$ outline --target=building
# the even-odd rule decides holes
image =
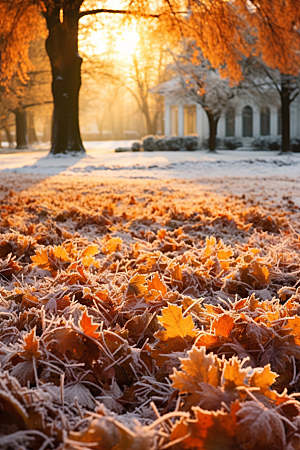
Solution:
[[[270,136],[275,137],[281,134],[281,114],[278,101],[273,104],[267,105],[261,105],[257,98],[248,96],[235,98],[229,102],[227,110],[222,113],[218,123],[217,136],[222,139],[226,137],[237,137],[243,142],[244,146],[250,146],[253,139],[260,136]],[[156,87],[152,91],[165,97],[164,120],[164,130],[165,136],[182,136],[196,134],[199,136],[200,144],[209,137],[209,125],[207,116],[202,106],[191,100],[176,94],[176,78],[174,78]],[[291,103],[291,115],[290,119],[291,127],[291,138],[295,137],[300,135],[300,95]]]

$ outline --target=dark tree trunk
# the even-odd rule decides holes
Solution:
[[[27,118],[26,111],[22,109],[14,111],[16,120],[16,148],[19,149],[24,149],[28,148],[27,124]]]
[[[151,120],[148,104],[145,100],[142,111],[144,115],[146,122],[147,134],[150,135],[155,135],[156,133],[156,127],[155,120]]]
[[[208,111],[206,111],[209,123],[209,140],[208,147],[210,152],[215,152],[216,150],[216,145],[217,127],[219,119],[219,116],[217,116]]]
[[[34,120],[34,114],[29,112],[28,115],[28,138],[29,144],[33,144],[38,142],[38,141],[35,129]]]
[[[10,131],[9,127],[6,125],[5,124],[4,129],[6,136],[7,141],[9,145],[9,148],[13,148],[14,142],[11,134]]]
[[[290,92],[289,88],[282,85],[281,90],[281,107],[282,129],[282,148],[281,152],[286,153],[290,152]]]
[[[82,59],[78,53],[78,27],[80,2],[76,1],[68,1],[67,5],[63,7],[63,20],[61,23],[60,18],[62,17],[60,8],[52,6],[45,14],[49,33],[46,43],[46,49],[50,60],[52,72],[52,91],[54,104],[51,153],[78,152],[84,152],[79,126],[79,93],[81,85],[81,69]]]

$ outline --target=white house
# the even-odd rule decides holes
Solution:
[[[240,139],[245,146],[251,145],[252,139],[261,136],[277,136],[281,134],[281,113],[279,108],[271,104],[262,106],[255,98],[248,95],[230,101],[227,110],[223,112],[218,124],[217,134],[221,139],[234,136]],[[164,133],[167,137],[172,135],[181,136],[196,134],[199,136],[200,144],[209,136],[209,126],[207,116],[202,106],[191,100],[178,95],[173,95],[176,90],[176,77],[156,87],[152,91],[165,97],[164,120]],[[295,137],[300,135],[300,94],[291,105],[291,138]]]

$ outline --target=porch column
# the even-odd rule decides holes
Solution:
[[[179,137],[183,137],[184,135],[184,109],[183,105],[178,105],[178,135]]]
[[[260,110],[257,108],[253,108],[253,137],[256,137],[260,136]]]
[[[270,135],[273,136],[277,136],[277,123],[278,119],[277,114],[277,109],[272,107],[270,113]]]
[[[224,139],[226,134],[226,117],[225,113],[222,113],[218,123],[217,132],[218,137],[221,137],[219,138]]]
[[[169,137],[171,134],[171,109],[170,105],[165,102],[164,119],[164,133],[166,137]]]
[[[235,135],[236,137],[241,138],[242,136],[242,112],[240,109],[236,109],[235,116]]]
[[[199,141],[199,145],[201,146],[203,142],[204,138],[203,125],[203,113],[201,105],[197,104],[196,107],[196,132],[198,136]]]

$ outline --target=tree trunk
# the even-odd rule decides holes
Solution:
[[[79,126],[79,93],[81,85],[81,69],[82,59],[78,53],[78,32],[79,10],[78,2],[69,2],[63,9],[63,15],[59,7],[51,7],[45,14],[49,33],[46,43],[46,49],[50,60],[52,73],[52,91],[54,104],[51,153],[55,154],[69,152],[84,152]],[[59,20],[63,17],[63,21]]]
[[[206,111],[209,123],[209,142],[208,147],[210,152],[216,152],[216,143],[217,127],[219,119],[219,116],[217,116],[213,114],[208,111]]]
[[[38,141],[35,129],[34,120],[34,115],[32,112],[28,112],[28,138],[29,144],[33,144],[38,143]]]
[[[146,99],[143,103],[143,106],[142,111],[144,115],[146,122],[147,134],[150,135],[155,135],[156,133],[156,131],[155,120],[151,120],[148,103]]]
[[[7,124],[6,126],[5,124],[4,129],[6,136],[6,138],[8,143],[8,147],[11,148],[13,148],[14,142],[10,132],[10,130]]]
[[[281,152],[286,153],[290,152],[290,92],[288,88],[282,85],[281,90],[281,107],[282,129],[282,148]]]
[[[14,111],[16,120],[16,149],[27,149],[28,147],[27,126],[27,118],[26,111],[22,109],[20,109]]]

